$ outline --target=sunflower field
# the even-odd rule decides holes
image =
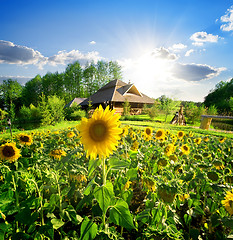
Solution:
[[[54,131],[36,131],[31,134],[23,133],[17,135],[11,139],[0,139],[0,240],[7,239],[75,239],[79,240],[104,239],[135,239],[139,240],[148,239],[183,239],[187,240],[214,239],[233,239],[233,144],[232,139],[201,135],[183,131],[173,132],[161,128],[156,130],[151,127],[137,129],[127,126],[121,126],[118,116],[108,109],[98,108],[90,119],[83,119],[77,127]]]

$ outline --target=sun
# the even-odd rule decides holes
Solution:
[[[170,68],[169,61],[165,59],[155,57],[151,52],[150,53],[146,53],[139,58],[138,61],[138,74],[143,76],[148,79],[167,79],[167,76],[168,78],[170,72]]]

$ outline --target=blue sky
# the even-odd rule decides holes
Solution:
[[[0,81],[10,78],[16,79],[22,84],[39,74],[43,76],[48,72],[63,72],[68,64],[78,60],[83,64],[91,60],[117,61],[122,66],[123,74],[123,81],[127,82],[130,80],[140,91],[149,96],[156,98],[164,94],[174,99],[196,101],[202,101],[209,92],[220,81],[229,81],[233,76],[232,58],[233,54],[233,1],[223,0],[206,1],[202,0],[175,0],[164,1],[154,0],[62,0],[40,0],[36,1],[28,0],[13,1],[9,0],[0,0]]]

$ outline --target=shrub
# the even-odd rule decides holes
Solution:
[[[25,122],[29,122],[31,119],[31,112],[30,108],[25,106],[24,104],[20,109],[19,112],[19,122],[23,123]]]

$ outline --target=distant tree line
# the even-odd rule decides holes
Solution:
[[[3,82],[0,86],[0,109],[7,111],[7,118],[15,119],[16,117],[20,119],[36,119],[50,116],[54,115],[57,110],[54,109],[53,104],[61,105],[62,104],[68,103],[73,99],[77,97],[86,98],[93,94],[100,88],[109,82],[115,79],[122,79],[122,71],[117,62],[113,61],[106,62],[104,61],[99,61],[95,64],[94,62],[88,63],[83,67],[78,61],[67,66],[64,72],[60,73],[57,72],[53,73],[48,72],[47,74],[43,76],[37,75],[23,86],[16,80],[9,79],[3,80]],[[50,122],[62,119],[57,116],[53,118]],[[47,114],[53,110],[54,114]]]
[[[228,82],[226,82],[222,81],[217,84],[216,85],[214,89],[205,97],[204,104],[206,107],[215,106],[220,114],[231,115],[233,114],[233,78]]]

